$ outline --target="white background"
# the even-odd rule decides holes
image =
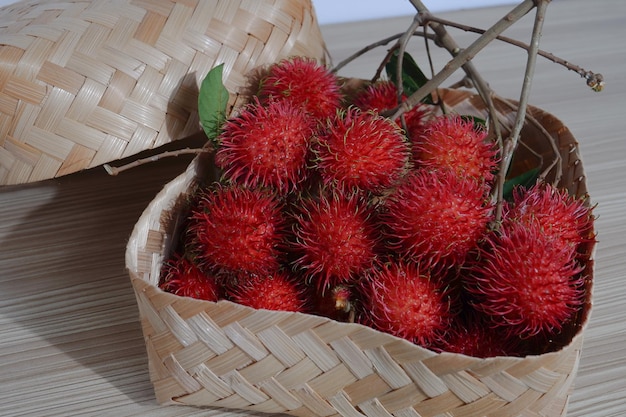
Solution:
[[[313,0],[320,24],[337,23],[347,21],[351,21],[405,15],[412,15],[416,11],[408,0]],[[513,0],[423,0],[423,3],[433,12],[437,12],[489,6],[505,4],[513,4],[517,2]],[[14,0],[0,0],[0,7],[14,3]]]
[[[320,24],[335,23],[350,21],[380,18],[415,14],[415,10],[409,0],[313,0]],[[438,12],[499,5],[508,4],[514,4],[519,2],[512,0],[421,0],[424,4],[432,12]]]

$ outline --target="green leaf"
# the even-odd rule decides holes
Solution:
[[[530,187],[535,183],[539,174],[540,170],[539,168],[534,168],[506,181],[503,186],[503,196],[504,200],[511,201],[513,191],[516,186]]]
[[[205,133],[210,141],[214,141],[219,136],[222,125],[226,119],[226,113],[229,97],[229,92],[225,87],[222,80],[224,64],[220,64],[210,70],[202,82],[199,93],[198,100],[198,108],[200,123]]]
[[[429,81],[429,80],[421,70],[411,55],[405,52],[404,51],[402,65],[402,87],[404,92],[408,95],[412,94]],[[392,80],[396,80],[396,76],[399,63],[398,52],[396,49],[385,67],[388,78]],[[423,102],[429,104],[433,104],[432,95],[428,94],[422,101]]]
[[[475,116],[469,115],[462,115],[459,117],[464,120],[472,123],[474,127],[475,130],[485,129],[487,127],[486,124],[486,120]]]

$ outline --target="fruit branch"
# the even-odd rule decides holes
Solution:
[[[396,71],[395,78],[398,91],[397,93],[398,103],[402,103],[403,89],[402,77],[403,69],[403,63],[404,53],[410,39],[416,31],[423,23],[422,17],[420,14],[416,14],[411,25],[408,30],[404,32],[397,42],[398,54],[398,64],[396,67]]]
[[[544,170],[539,174],[538,179],[542,181],[547,177],[548,173],[556,167],[555,173],[555,177],[552,184],[555,186],[561,181],[562,163],[562,159],[556,141],[540,122],[534,117],[527,113],[526,117],[526,121],[538,129],[545,137],[553,139],[549,141],[555,157]],[[501,102],[513,110],[517,110],[519,106],[505,99],[501,99]],[[539,158],[543,158],[543,156],[536,153],[521,140],[518,143]]]
[[[397,89],[397,103],[401,105],[404,94],[402,79],[404,54],[409,41],[419,27],[423,25],[422,15],[418,14],[415,15],[412,23],[409,28],[398,40],[396,44],[396,48],[392,48],[392,51],[397,48],[398,50],[398,63],[396,67],[395,82]],[[408,131],[404,115],[401,115],[400,118],[402,126],[405,131]]]
[[[544,50],[538,49],[536,54],[564,67],[569,70],[577,73],[583,78],[585,78],[589,87],[598,92],[602,90],[604,86],[604,78],[602,74],[586,70],[583,68]],[[430,14],[422,20],[428,23],[435,22],[439,24],[459,29],[467,32],[471,32],[483,35],[485,30],[465,25],[452,21],[440,18]],[[499,35],[495,39],[529,51],[530,45],[509,37]]]
[[[194,149],[186,148],[184,149],[180,149],[173,151],[167,151],[145,158],[135,160],[127,164],[118,167],[114,167],[109,164],[104,164],[103,166],[107,173],[112,176],[115,176],[122,172],[150,162],[155,162],[165,157],[173,157],[182,155],[187,154],[193,154],[198,155],[209,150],[205,148],[200,148]]]
[[[522,128],[526,118],[526,111],[532,83],[543,25],[547,8],[550,0],[537,0],[536,7],[537,7],[531,40],[529,47],[526,67],[522,85],[518,108],[514,125],[509,137],[503,146],[502,155],[498,176],[495,186],[496,200],[496,215],[495,222],[498,223],[502,216],[504,179],[509,169],[513,156],[514,152],[517,148]]]
[[[397,119],[402,114],[415,106],[457,70],[467,63],[481,50],[485,47],[501,33],[526,14],[534,7],[534,0],[525,0],[490,28],[486,30],[484,34],[469,46],[465,49],[463,49],[439,71],[436,75],[410,96],[398,108],[393,110],[392,119]],[[421,4],[416,0],[411,0],[413,4]]]
[[[496,113],[492,98],[492,92],[490,88],[479,73],[472,62],[468,60],[462,67],[488,108],[489,114],[493,115],[489,122],[494,133],[496,142],[501,145],[502,139],[500,126],[496,116]],[[447,31],[444,25],[435,22],[428,24],[434,31],[436,35],[436,39],[453,57],[457,56],[461,49]],[[422,15],[422,22],[427,23],[432,20],[432,15],[430,12],[420,0],[412,0],[411,2],[417,10],[418,15]]]
[[[344,67],[359,57],[370,51],[382,46],[389,44],[390,42],[398,40],[399,38],[403,36],[404,32],[402,32],[377,41],[368,45],[357,51],[340,62],[332,69],[332,73],[337,73]],[[431,36],[431,39],[434,39],[434,36]]]
[[[603,75],[583,68],[551,53],[541,49],[537,49],[537,54],[542,57],[554,63],[561,65],[567,69],[576,73],[586,80],[587,85],[594,91],[599,92],[603,90],[605,84]],[[368,52],[397,40],[403,36],[405,32],[401,32],[377,41],[368,45],[357,51],[333,67],[332,71],[336,73],[351,62]],[[459,29],[467,32],[471,32],[483,35],[486,30],[465,25],[452,21],[444,19],[429,13],[428,16],[424,16],[422,19],[426,26],[435,27],[434,23]],[[495,39],[528,51],[529,45],[518,40],[504,36],[498,35]],[[443,37],[436,35],[416,32],[413,36],[419,36],[437,42],[442,43],[442,39],[451,39],[449,36]],[[452,53],[458,53],[459,48],[447,48]]]

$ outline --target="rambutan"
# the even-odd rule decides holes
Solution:
[[[162,267],[160,288],[168,292],[181,296],[211,301],[217,301],[220,293],[220,287],[215,277],[204,272],[195,264],[186,258],[178,255],[165,262]]]
[[[228,273],[244,272],[261,274],[276,270],[280,262],[281,246],[285,233],[285,221],[282,211],[282,205],[274,194],[265,190],[247,188],[235,185],[224,185],[216,183],[213,186],[203,191],[195,208],[192,212],[189,229],[192,244],[200,263],[218,271]]]
[[[470,177],[480,181],[491,182],[494,178],[494,173],[497,167],[497,148],[486,140],[487,134],[484,129],[476,127],[472,121],[465,119],[458,115],[440,116],[427,122],[421,134],[413,139],[413,158],[416,165],[438,170],[451,170],[460,176]]]
[[[227,287],[227,295],[229,299],[236,303],[257,309],[277,310],[281,311],[304,312],[308,311],[306,292],[300,281],[281,270],[273,273],[264,275],[252,274],[246,274],[239,276],[235,282]]]
[[[469,178],[462,178],[449,171],[439,172],[420,169],[411,172],[386,200],[382,210],[381,217],[386,226],[383,230],[388,239],[388,245],[402,256],[406,256],[415,260],[426,260],[432,264],[438,264],[443,267],[449,267],[463,262],[470,250],[474,249],[479,241],[487,232],[487,227],[493,216],[492,206],[486,197],[483,185]]]
[[[354,193],[349,194],[339,191],[323,192],[318,196],[303,201],[300,210],[294,214],[295,219],[293,251],[297,257],[293,264],[305,272],[308,277],[315,281],[317,287],[323,289],[350,281],[370,267],[376,259],[378,239],[378,233],[372,219],[372,211],[361,196]]]
[[[388,80],[383,80],[370,85],[357,93],[353,100],[353,104],[363,111],[373,111],[379,113],[395,109],[398,105],[398,90],[396,84]],[[423,130],[430,115],[430,113],[425,105],[419,104],[410,110],[405,112],[403,115],[408,137],[413,138],[420,134]],[[402,118],[396,120],[399,126],[402,126]],[[402,100],[408,98],[403,93]]]
[[[434,350],[463,354],[469,356],[481,358],[500,356],[522,356],[520,337],[506,335],[497,329],[490,328],[488,324],[477,318],[462,320],[456,317],[452,325],[439,346]]]
[[[370,111],[381,112],[393,109],[398,106],[398,90],[396,86],[392,81],[384,80],[369,85],[357,92],[352,103],[363,111]],[[403,99],[406,98],[403,94]]]
[[[485,314],[494,326],[507,330],[509,334],[525,337],[530,337],[543,332],[558,332],[568,320],[574,316],[583,302],[585,291],[580,267],[574,260],[574,248],[570,245],[560,243],[544,233],[542,225],[536,220],[523,223],[513,222],[502,224],[498,231],[489,235],[481,252],[481,262],[474,265],[466,283],[467,291],[475,297],[473,304],[476,310]]]
[[[513,201],[504,215],[507,221],[527,223],[537,220],[541,226],[544,234],[549,235],[558,240],[563,244],[570,244],[576,247],[583,242],[595,240],[594,231],[592,208],[585,205],[585,201],[569,195],[567,190],[557,188],[547,183],[539,183],[528,189],[521,187],[514,188]]]
[[[313,59],[302,57],[294,57],[280,61],[271,66],[267,76],[263,81],[257,94],[264,102],[274,100],[288,101],[303,109],[315,119],[323,119],[333,116],[339,107],[342,97],[338,80],[335,74]]]
[[[339,113],[319,136],[317,141],[314,145],[317,167],[324,183],[347,191],[358,189],[368,192],[379,192],[395,184],[405,174],[410,154],[409,145],[398,126],[386,118],[370,112],[362,112],[355,108],[350,108],[343,112]]]
[[[361,284],[363,314],[359,316],[359,322],[379,330],[408,340],[412,342],[426,347],[437,344],[449,327],[452,317],[451,302],[445,288],[440,281],[431,278],[428,268],[418,264],[406,263],[388,263],[369,271]]]
[[[237,116],[226,121],[219,137],[219,146],[215,158],[215,164],[224,171],[224,175],[231,180],[251,187],[264,186],[273,188],[282,193],[292,190],[306,177],[307,164],[311,155],[310,145],[313,134],[313,126],[310,119],[301,108],[294,106],[290,101],[277,101],[261,105],[258,100],[246,106]]]

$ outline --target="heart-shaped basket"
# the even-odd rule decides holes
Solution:
[[[212,164],[210,154],[195,159],[185,172],[168,184],[149,205],[135,226],[127,248],[126,261],[138,303],[149,360],[151,380],[160,403],[219,407],[306,416],[531,416],[564,416],[578,366],[583,338],[592,305],[593,243],[585,247],[586,300],[580,314],[555,342],[554,351],[534,356],[478,358],[452,353],[436,353],[395,337],[358,324],[341,323],[321,317],[297,313],[256,310],[226,301],[212,302],[180,297],[160,290],[158,286],[162,261],[170,255],[180,219],[185,216],[185,196],[197,186],[211,180]],[[538,165],[547,170],[547,178],[577,197],[586,196],[587,191],[583,166],[576,141],[568,129],[556,117],[530,105],[522,135],[525,145],[515,153],[512,171],[523,172]],[[486,109],[480,97],[464,90],[443,90],[438,93],[449,109],[460,114],[485,117]],[[517,111],[514,101],[496,100],[496,107],[505,127],[511,128]],[[557,152],[562,158],[561,168],[553,164]]]

